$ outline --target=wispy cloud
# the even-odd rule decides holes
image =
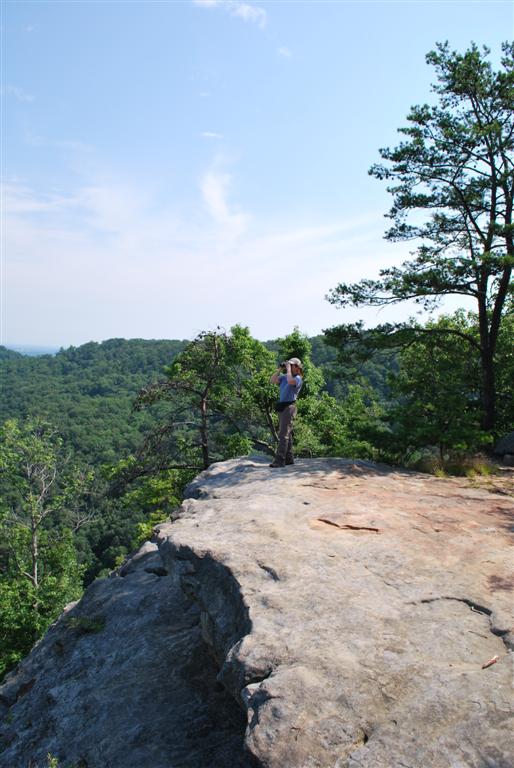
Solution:
[[[34,102],[34,96],[21,88],[13,85],[5,85],[2,90],[5,94],[14,96],[15,99],[20,102]]]
[[[239,17],[245,20],[257,23],[259,26],[264,27],[267,21],[267,15],[265,10],[259,7],[240,2],[230,3],[229,11],[233,15]]]
[[[29,188],[18,183],[6,182],[3,185],[3,206],[5,214],[18,215],[24,215],[38,213],[48,213],[55,209],[61,208],[67,202],[66,198],[60,199],[56,196],[38,196]]]
[[[224,229],[227,244],[231,243],[243,234],[249,220],[248,215],[231,208],[228,201],[229,188],[232,180],[230,174],[211,169],[203,178],[200,185],[203,199],[207,209],[213,221]]]
[[[202,132],[201,136],[204,138],[211,139],[222,139],[224,135],[214,132],[204,131],[206,132]]]
[[[291,58],[292,54],[291,50],[288,48],[284,46],[278,48],[278,52],[281,57],[286,58]]]
[[[238,0],[192,0],[195,6],[205,8],[221,8],[232,16],[240,18],[246,21],[254,23],[263,28],[266,26],[268,18],[265,10],[258,6]]]
[[[93,178],[71,191],[41,195],[15,181],[7,185],[4,204],[5,304],[5,341],[68,344],[112,337],[190,338],[202,329],[244,323],[258,338],[271,338],[288,333],[295,324],[307,333],[318,333],[321,328],[363,317],[373,324],[376,310],[337,310],[323,299],[328,291],[343,279],[348,282],[376,275],[380,267],[402,260],[397,247],[383,242],[382,212],[342,221],[296,221],[290,218],[288,223],[258,219],[238,204],[234,189],[234,178],[225,168],[223,158],[217,158],[200,179],[196,204],[180,209],[176,201],[158,202],[137,183],[106,182],[103,177]]]

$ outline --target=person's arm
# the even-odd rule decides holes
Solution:
[[[297,379],[292,375],[291,370],[291,364],[287,362],[286,367],[287,383],[293,386],[297,386],[298,384]]]
[[[280,376],[282,372],[282,367],[278,367],[274,374],[270,377],[270,383],[275,384],[279,384],[280,382]]]

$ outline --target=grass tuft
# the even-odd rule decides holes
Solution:
[[[102,631],[105,627],[106,619],[102,616],[95,617],[69,617],[65,619],[66,626],[80,635],[96,633]]]

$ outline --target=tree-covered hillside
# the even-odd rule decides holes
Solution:
[[[8,360],[12,360],[19,359],[24,357],[24,355],[16,351],[7,348],[3,346],[0,346],[0,361]]]
[[[146,411],[134,411],[133,405],[139,391],[150,383],[164,378],[164,370],[186,346],[187,341],[175,340],[112,339],[101,343],[90,342],[81,346],[62,349],[55,355],[31,357],[0,347],[0,423],[10,418],[22,419],[36,415],[55,425],[77,457],[94,466],[115,463],[140,445],[143,436],[152,426],[155,416]],[[337,351],[326,344],[322,335],[309,339],[312,349],[312,362],[324,371],[327,392],[341,397],[345,387],[340,383],[341,371],[335,376],[333,367]],[[384,391],[387,366],[367,362],[363,370],[379,391]],[[264,342],[267,349],[278,354],[278,341]]]
[[[0,406],[0,423],[9,418],[41,417],[55,425],[78,457],[95,466],[118,461],[124,454],[133,450],[141,442],[141,435],[149,426],[151,419],[146,413],[133,413],[133,402],[139,390],[149,382],[163,376],[163,370],[185,346],[187,342],[174,340],[111,339],[102,343],[91,342],[81,346],[61,350],[55,356],[47,355],[36,357],[25,356],[0,347],[0,388],[2,395]]]

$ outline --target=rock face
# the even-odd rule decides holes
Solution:
[[[503,456],[507,454],[514,455],[514,430],[497,441],[494,447],[494,452],[496,455]]]
[[[503,459],[503,463],[505,466],[514,467],[514,430],[497,441],[494,447],[494,452],[497,456],[501,456]]]
[[[176,765],[191,768],[248,768],[251,759],[243,754],[244,714],[226,691],[216,681],[217,669],[201,636],[199,608],[184,597],[180,589],[172,589],[156,545],[148,543],[114,577],[95,581],[79,603],[67,610],[0,689],[0,767],[5,768],[49,768],[48,754],[57,759],[59,768],[169,768]]]
[[[513,768],[514,756],[512,709],[513,578],[508,544],[514,530],[514,500],[508,495],[471,488],[468,481],[440,479],[357,461],[307,459],[281,470],[271,470],[264,461],[241,459],[214,465],[191,484],[178,521],[158,527],[155,544],[148,544],[112,578],[93,584],[80,603],[65,614],[0,690],[4,707],[2,768],[42,767],[48,751],[67,763],[95,768],[157,768],[255,766],[282,768]],[[93,632],[84,620],[106,615],[105,627]]]

